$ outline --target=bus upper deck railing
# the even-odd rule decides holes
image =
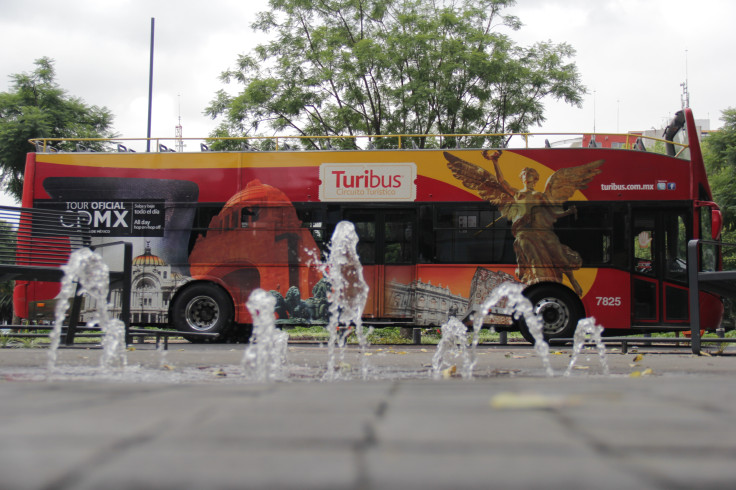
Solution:
[[[615,141],[617,146],[608,148],[664,153],[666,145],[674,145],[677,149],[675,157],[682,157],[690,145],[635,133],[563,133],[416,134],[378,135],[309,136],[297,135],[191,138],[166,137],[162,138],[38,138],[29,140],[35,147],[37,153],[76,152],[137,152],[133,147],[138,143],[145,149],[154,143],[155,152],[183,152],[187,143],[194,143],[200,151],[279,151],[302,150],[361,150],[384,149],[397,150],[493,148],[510,149],[590,147],[600,147],[607,141]],[[564,138],[554,142],[549,142],[553,137]]]

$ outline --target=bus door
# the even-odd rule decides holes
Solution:
[[[406,288],[415,280],[415,249],[416,210],[412,209],[394,209],[390,208],[370,209],[346,209],[343,214],[344,219],[354,223],[359,239],[357,249],[363,268],[364,277],[370,289],[368,300],[364,312],[365,317],[401,319],[412,319],[413,315],[409,295],[402,295],[398,304],[396,298],[392,298],[389,292],[396,289],[393,285],[402,285]]]
[[[651,209],[633,209],[632,230],[633,252],[632,275],[632,326],[679,325],[686,326],[689,322],[686,255],[690,226],[690,220],[687,208]]]

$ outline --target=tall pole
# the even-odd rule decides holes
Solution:
[[[596,90],[593,90],[593,133],[597,132],[596,131]]]
[[[146,151],[150,153],[151,124],[152,114],[152,97],[153,75],[154,47],[155,18],[151,18],[150,52],[149,81],[148,108],[147,138]]]

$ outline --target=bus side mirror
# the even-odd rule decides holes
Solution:
[[[711,209],[711,218],[712,222],[711,231],[712,239],[717,240],[721,233],[723,221],[722,218],[722,212],[718,209]]]

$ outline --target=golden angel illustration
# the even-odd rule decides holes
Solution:
[[[594,177],[600,173],[603,159],[579,166],[561,169],[552,174],[546,183],[544,193],[534,189],[540,178],[535,168],[527,167],[521,170],[520,177],[523,187],[516,190],[504,177],[499,162],[502,152],[483,150],[482,156],[493,163],[495,175],[482,168],[444,151],[448,166],[455,178],[461,181],[466,188],[478,191],[481,197],[497,206],[502,216],[511,221],[517,264],[516,272],[520,281],[526,284],[533,284],[545,281],[562,282],[563,273],[568,278],[575,292],[580,296],[583,292],[572,271],[581,268],[582,262],[580,254],[561,242],[553,230],[554,222],[562,217],[577,213],[576,206],[571,206],[565,211],[562,205],[578,190],[585,189]]]

